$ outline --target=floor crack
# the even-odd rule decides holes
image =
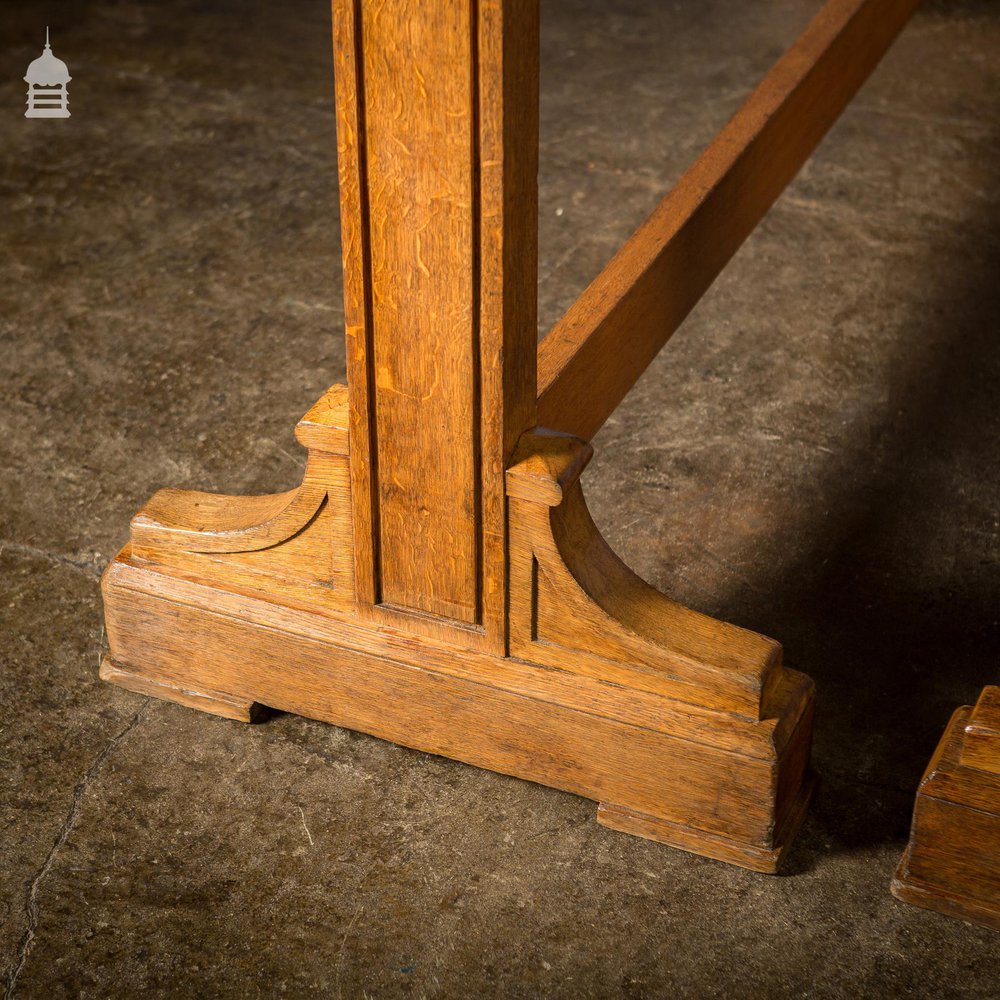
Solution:
[[[100,751],[74,789],[70,809],[43,863],[29,884],[25,908],[28,920],[28,925],[19,943],[4,995],[5,1000],[12,1000],[15,988],[31,951],[39,922],[39,914],[37,898],[39,887],[51,869],[57,855],[64,846],[78,819],[85,794],[108,757],[141,721],[151,699],[146,698],[124,728],[111,738]]]

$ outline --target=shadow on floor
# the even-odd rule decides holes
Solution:
[[[796,649],[795,664],[815,678],[819,692],[815,761],[824,779],[811,815],[823,830],[826,850],[849,850],[903,839],[907,834],[916,786],[953,709],[975,700],[982,686],[1000,678],[1000,631],[997,627],[1000,561],[986,546],[995,544],[1000,474],[995,459],[1000,423],[1000,219],[984,217],[928,246],[931,266],[941,283],[930,302],[914,307],[884,418],[874,437],[831,461],[822,490],[830,504],[793,527],[811,539],[810,552],[774,579],[752,581],[755,591],[767,593],[773,603],[752,626]],[[961,517],[949,518],[949,507],[961,502]],[[727,604],[747,604],[731,593]],[[956,257],[954,246],[971,248]]]

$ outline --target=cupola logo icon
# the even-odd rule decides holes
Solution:
[[[66,64],[53,55],[49,41],[49,33],[46,27],[46,42],[42,55],[30,64],[24,79],[28,84],[26,118],[70,118],[68,107],[68,83],[71,79]]]

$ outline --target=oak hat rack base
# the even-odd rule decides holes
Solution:
[[[103,587],[111,653],[102,664],[101,677],[127,688],[240,721],[253,721],[266,706],[367,732],[402,744],[572,791],[602,802],[597,819],[609,826],[760,871],[774,871],[803,814],[811,785],[807,775],[813,698],[811,681],[779,664],[777,643],[676,606],[634,577],[605,547],[588,517],[577,481],[591,448],[575,438],[533,435],[508,474],[511,518],[511,656],[499,656],[441,633],[431,617],[406,627],[360,614],[353,597],[346,390],[338,385],[298,424],[298,437],[310,447],[305,480],[298,491],[273,497],[231,498],[173,490],[160,491],[133,521],[131,541],[105,572]],[[598,556],[603,583],[614,587],[648,618],[616,622],[601,593],[589,593],[562,556],[561,547],[571,561],[580,550]],[[743,678],[735,669],[710,696],[730,703],[729,710],[698,705],[700,662],[715,648],[721,658],[753,664]],[[659,632],[663,621],[671,624],[669,645]],[[767,676],[766,691],[754,688],[757,676]]]
[[[964,706],[955,712],[921,781],[916,800],[910,839],[892,883],[892,893],[902,901],[1000,930],[1000,687],[986,687],[975,707]]]
[[[801,165],[888,47],[914,6],[914,0],[831,0],[723,131],[543,342],[536,347],[538,92],[538,9],[532,1],[333,0],[348,380],[325,394],[296,427],[309,459],[299,488],[272,496],[236,497],[163,489],[133,519],[129,542],[105,572],[102,582],[109,648],[100,676],[124,687],[247,723],[274,707],[590,797],[606,826],[756,870],[774,872],[803,817],[813,785],[810,763],[814,692],[811,680],[783,664],[779,643],[682,607],[641,581],[609,549],[590,518],[578,479],[592,453],[591,438]]]

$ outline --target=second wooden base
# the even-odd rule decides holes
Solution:
[[[902,858],[891,886],[891,891],[896,898],[906,903],[998,930],[1000,930],[1000,911],[994,902],[952,891],[938,884],[924,882],[910,873],[911,852],[908,847]]]
[[[919,787],[915,806],[911,836],[891,886],[892,893],[902,901],[1000,930],[1000,753],[995,759],[986,755],[1000,733],[993,722],[990,726],[976,723],[991,715],[1000,722],[1000,690],[989,687],[975,710],[965,707],[955,712]]]

